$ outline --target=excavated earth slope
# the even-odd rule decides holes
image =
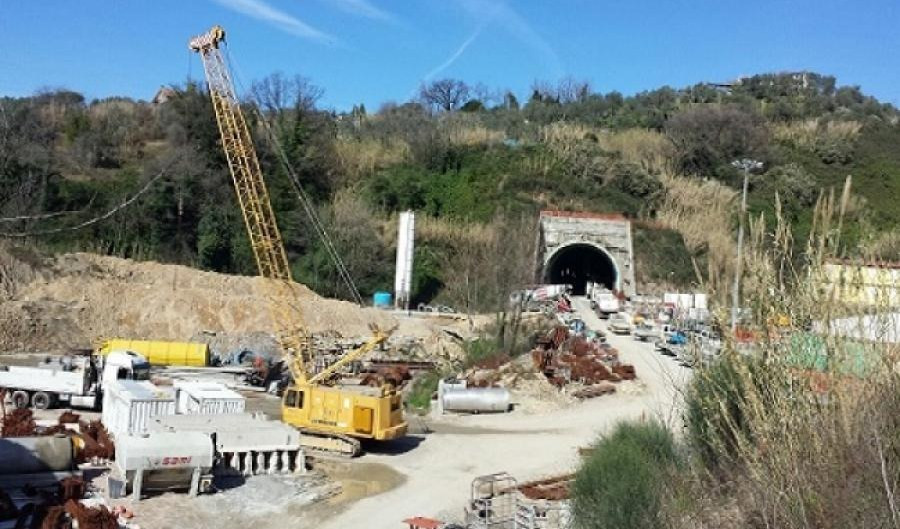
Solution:
[[[274,331],[262,290],[262,279],[205,272],[182,266],[130,260],[84,253],[66,254],[41,259],[20,248],[0,243],[0,352],[62,352],[75,348],[90,348],[103,338],[120,337],[139,339],[184,340],[206,336],[221,340],[224,335],[230,343],[258,340]],[[311,332],[349,338],[368,336],[370,323],[386,329],[399,324],[395,335],[419,339],[428,344],[443,341],[441,328],[460,327],[459,323],[444,320],[398,319],[387,311],[360,307],[348,302],[322,298],[303,285],[297,286],[306,323]]]

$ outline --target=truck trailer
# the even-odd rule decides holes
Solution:
[[[97,409],[101,406],[103,385],[111,381],[124,379],[135,380],[149,380],[150,365],[143,356],[130,351],[116,351],[105,355],[65,356],[46,360],[36,367],[10,366],[0,366],[0,387],[10,399],[13,406],[17,408],[32,407],[36,409],[47,409],[62,403],[71,407]]]

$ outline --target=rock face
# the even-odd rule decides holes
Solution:
[[[255,344],[259,337],[273,332],[261,278],[226,275],[196,270],[188,267],[130,260],[84,253],[66,254],[44,259],[19,257],[9,246],[0,246],[0,352],[63,352],[71,349],[90,348],[103,338],[122,337],[137,339],[186,340],[205,336],[226,337],[230,343],[250,337]],[[370,324],[388,328],[399,325],[396,334],[426,340],[440,333],[437,322],[405,318],[400,322],[391,313],[346,302],[322,298],[299,283],[296,289],[306,325],[311,332],[350,338],[371,335]]]

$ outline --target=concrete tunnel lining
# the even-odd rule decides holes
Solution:
[[[544,281],[553,284],[572,284],[574,295],[584,295],[587,281],[599,283],[612,290],[620,289],[620,274],[618,266],[614,258],[602,246],[584,242],[580,242],[562,246],[558,248],[549,256],[544,267]]]

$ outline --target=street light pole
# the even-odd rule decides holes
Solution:
[[[741,206],[739,220],[737,247],[734,282],[732,294],[731,329],[733,334],[736,330],[738,318],[740,298],[740,281],[742,273],[742,258],[745,218],[747,210],[747,198],[749,177],[751,170],[760,168],[763,166],[762,162],[750,159],[734,160],[731,165],[743,170],[743,184]]]

